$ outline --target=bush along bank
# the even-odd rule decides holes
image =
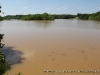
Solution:
[[[4,44],[1,43],[1,41],[3,38],[4,34],[0,34],[0,75],[3,75],[6,71],[10,69],[10,67],[8,63],[7,63],[5,59],[5,55],[3,54],[2,49],[4,45]]]

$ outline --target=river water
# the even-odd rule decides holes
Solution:
[[[11,66],[12,67],[11,70],[6,72],[5,75],[14,75],[20,72],[24,75],[67,75],[65,74],[74,75],[84,75],[82,74],[89,75],[99,75],[100,73],[56,73],[58,72],[52,73],[45,73],[42,71],[47,70],[56,70],[59,72],[63,70],[76,70],[81,71],[86,70],[100,70],[100,22],[96,21],[79,20],[73,19],[66,20],[64,19],[57,19],[53,21],[37,21],[39,20],[33,21],[28,21],[14,20],[4,21],[0,22],[0,33],[1,33],[5,34],[4,38],[4,42],[5,46],[3,49],[3,51],[6,56],[6,60]]]

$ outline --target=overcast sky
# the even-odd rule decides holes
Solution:
[[[0,1],[2,8],[1,10],[5,13],[4,15],[9,15],[24,14],[33,14],[42,13],[46,12],[50,14],[70,14],[85,13],[93,13],[99,11],[100,11],[100,0],[0,0]],[[2,15],[4,14],[0,14]]]

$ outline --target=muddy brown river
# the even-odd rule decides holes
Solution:
[[[4,38],[4,42],[5,46],[3,49],[3,51],[6,56],[6,60],[11,66],[12,67],[10,71],[8,71],[3,75],[14,75],[21,71],[22,75],[98,75],[100,74],[99,70],[100,72],[100,22],[96,21],[79,20],[73,19],[66,20],[62,19],[57,19],[53,21],[37,21],[39,20],[33,21],[28,21],[14,20],[4,21],[0,22],[0,33],[1,33],[5,34]],[[98,70],[99,73],[93,71]],[[87,73],[87,71],[92,71],[89,73]],[[70,71],[76,71],[74,72],[70,73],[72,72]],[[84,72],[84,73],[82,72],[83,70]]]

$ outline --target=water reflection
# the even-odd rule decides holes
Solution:
[[[100,29],[100,22],[99,21],[95,21],[83,20],[76,20],[77,22],[77,28],[81,28],[90,29]]]
[[[47,28],[51,26],[52,22],[53,21],[36,21],[37,23],[36,27],[37,26],[38,27]]]
[[[70,19],[67,20],[63,19],[57,19],[53,21],[41,21],[37,20],[33,21],[26,21],[16,20],[10,21],[12,20],[6,21],[2,21],[0,24],[1,27],[3,28],[3,27],[7,29],[10,28],[11,28],[13,29],[17,27],[18,29],[23,28],[27,28],[27,27],[31,28],[29,27],[36,28],[45,28],[60,27],[64,27],[62,28],[69,27],[78,28],[93,29],[100,29],[100,22],[98,21],[94,21],[84,20]]]

